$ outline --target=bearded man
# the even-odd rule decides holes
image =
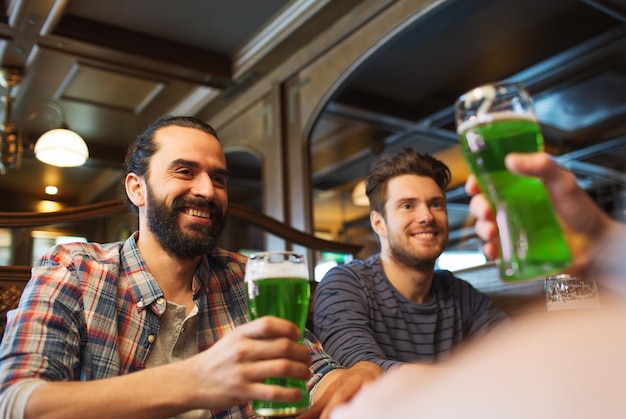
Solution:
[[[307,380],[314,406],[302,416],[312,418],[349,399],[361,386],[382,372],[381,367],[366,363],[345,370],[323,350],[318,340],[308,330],[302,345],[297,325],[275,317],[264,317],[248,323],[244,279],[245,257],[216,247],[227,213],[227,171],[225,154],[214,129],[195,117],[174,116],[158,119],[130,146],[127,156],[126,195],[139,216],[139,230],[122,243],[71,243],[52,247],[33,270],[18,307],[10,313],[0,349],[0,417],[5,418],[240,418],[252,417],[250,400],[296,401],[301,397],[299,390],[264,384],[269,377],[289,377]]]
[[[344,365],[349,366],[364,361],[375,363],[385,370],[408,363],[437,363],[446,359],[467,340],[480,337],[506,319],[506,315],[494,306],[488,297],[448,271],[435,269],[436,261],[447,245],[449,231],[445,192],[451,177],[449,168],[442,162],[429,155],[421,154],[407,148],[395,154],[383,156],[372,166],[366,179],[366,193],[370,201],[370,223],[380,242],[381,251],[365,260],[356,260],[345,265],[332,268],[317,286],[314,298],[314,328],[326,351]]]

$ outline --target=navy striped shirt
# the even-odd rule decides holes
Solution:
[[[344,266],[339,266],[330,270],[316,288],[314,300],[314,322],[315,332],[326,351],[345,366],[350,366],[359,361],[365,360],[373,362],[385,369],[404,362],[435,363],[446,359],[466,340],[484,335],[489,330],[506,318],[504,312],[494,307],[489,297],[479,292],[469,283],[453,276],[450,271],[435,271],[432,286],[433,301],[424,305],[411,301],[398,292],[388,280],[383,270],[379,253],[365,260],[356,260]]]

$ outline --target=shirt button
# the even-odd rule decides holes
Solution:
[[[144,305],[143,299],[142,301],[139,301],[136,305],[138,308],[142,308]]]
[[[148,341],[149,343],[153,343],[155,340],[155,339],[154,335],[149,335],[148,337]]]
[[[159,297],[156,301],[158,305],[160,305],[164,304],[165,301],[163,297]]]

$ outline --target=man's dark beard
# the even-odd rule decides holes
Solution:
[[[180,259],[191,259],[200,255],[206,254],[215,248],[226,221],[227,217],[222,213],[222,209],[210,201],[198,199],[186,199],[180,196],[174,200],[170,209],[164,201],[157,200],[148,186],[147,191],[148,210],[147,215],[148,227],[158,240],[162,247],[170,254]],[[189,226],[192,232],[184,232],[179,221],[180,209],[185,207],[204,209],[211,212],[211,217],[213,222],[211,226],[193,224]]]
[[[425,258],[419,257],[413,253],[408,251],[390,237],[388,240],[388,244],[391,255],[399,263],[409,268],[417,270],[428,269],[432,269],[435,265],[436,261],[440,254],[435,257]]]
[[[402,248],[400,246],[396,246],[390,242],[389,247],[391,254],[396,261],[405,266],[409,268],[417,270],[428,269],[432,269],[436,262],[437,258],[430,258],[426,259],[422,258],[418,258],[415,254],[407,252]]]

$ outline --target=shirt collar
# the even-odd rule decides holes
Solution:
[[[137,246],[136,240],[138,236],[138,232],[136,232],[128,238],[124,244],[122,251],[122,263],[124,274],[128,281],[134,301],[133,302],[139,311],[151,306],[157,299],[165,297],[156,280],[149,271],[141,255]],[[165,309],[165,304],[158,304],[157,310],[160,312],[159,306]]]

